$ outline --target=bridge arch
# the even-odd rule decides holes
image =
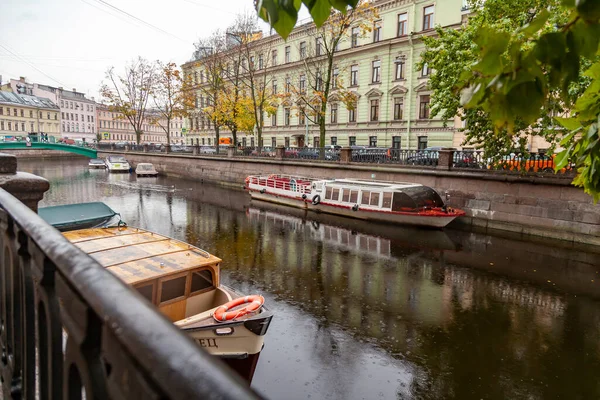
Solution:
[[[84,156],[90,158],[97,158],[97,153],[96,149],[65,144],[57,143],[31,142],[29,147],[26,141],[19,141],[17,142],[0,142],[0,152],[4,149],[31,149],[50,150],[65,151]]]

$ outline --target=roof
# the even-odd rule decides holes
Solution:
[[[355,179],[336,179],[334,180],[327,180],[324,182],[328,185],[333,185],[347,187],[364,187],[386,189],[402,189],[418,187],[428,188],[418,183],[400,182],[378,181],[375,180],[371,181],[367,181]]]
[[[11,104],[29,107],[48,109],[54,109],[59,110],[59,107],[53,102],[49,99],[41,97],[21,94],[19,94],[7,91],[0,91],[0,104]]]
[[[199,248],[174,239],[141,229],[129,227],[116,227],[112,228],[96,228],[65,232],[64,236],[83,251],[89,255],[127,284],[136,284],[146,281],[170,275],[220,263],[220,259]]]

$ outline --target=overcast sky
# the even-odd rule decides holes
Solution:
[[[236,13],[253,10],[253,0],[21,0],[1,0],[3,17],[0,26],[0,74],[4,83],[10,79],[25,76],[29,81],[78,90],[98,99],[98,89],[108,67],[115,66],[117,71],[122,71],[127,62],[139,55],[150,60],[174,61],[179,65],[189,60],[193,51],[193,43],[200,37],[208,36],[214,29],[224,29],[233,22]],[[134,17],[127,16],[109,6],[116,7]],[[138,18],[155,27],[144,24],[132,17]],[[307,13],[303,12],[300,16],[307,17]]]

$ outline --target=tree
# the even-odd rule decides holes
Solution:
[[[555,116],[554,120],[563,128],[556,131],[563,149],[556,157],[555,166],[557,171],[571,163],[578,169],[573,184],[580,186],[598,202],[600,198],[600,136],[598,132],[600,123],[600,0],[564,0],[545,9],[539,9],[527,23],[512,32],[503,31],[494,26],[482,26],[476,31],[475,42],[480,52],[470,72],[463,72],[461,104],[469,110],[479,109],[488,114],[492,125],[494,136],[504,138],[513,136],[518,124],[533,125],[548,106],[557,103],[565,109],[565,116]]]
[[[160,126],[167,136],[167,145],[170,145],[171,122],[178,117],[184,117],[188,115],[188,111],[194,107],[194,98],[193,94],[189,88],[190,84],[189,79],[184,79],[180,71],[175,63],[163,63],[157,60],[156,69],[156,78],[155,87],[152,94],[153,101],[155,106],[156,118],[151,119],[152,123]]]
[[[199,40],[195,45],[196,49],[194,53],[194,57],[197,61],[196,67],[200,68],[200,83],[198,87],[201,94],[200,102],[201,114],[207,118],[214,125],[216,139],[217,153],[219,150],[218,146],[220,134],[220,127],[224,125],[226,117],[221,107],[216,106],[221,102],[221,96],[225,87],[224,74],[226,64],[224,55],[226,50],[225,36],[222,32],[217,30],[208,37]],[[198,101],[196,97],[196,108],[198,105]]]
[[[110,82],[107,84],[101,84],[100,93],[109,106],[109,110],[118,114],[120,119],[126,119],[131,125],[135,131],[137,144],[140,144],[141,138],[143,131],[142,127],[145,119],[147,105],[155,84],[156,73],[154,65],[141,57],[139,57],[126,66],[125,75],[117,75],[112,66],[106,73],[106,77]]]
[[[239,88],[248,95],[252,102],[259,151],[262,147],[262,133],[265,115],[270,116],[277,112],[277,95],[271,90],[273,76],[269,73],[272,66],[271,41],[256,41],[262,37],[262,32],[259,28],[257,20],[252,14],[247,13],[238,15],[233,25],[228,30],[228,35],[234,38],[234,46],[228,50],[232,52],[240,52],[239,57],[241,61],[238,65],[241,69]]]
[[[354,8],[349,10],[345,13],[333,12],[330,19],[319,28],[313,29],[308,46],[303,41],[299,50],[300,54],[305,53],[301,75],[294,78],[291,87],[295,103],[299,105],[301,113],[305,114],[308,119],[319,126],[320,138],[319,142],[320,148],[324,149],[326,134],[326,115],[327,109],[332,103],[341,102],[349,108],[354,106],[352,99],[339,76],[342,66],[334,65],[339,43],[348,39],[355,40],[366,35],[372,31],[374,21],[378,16],[376,10],[367,2],[361,2]],[[356,30],[356,39],[351,39],[353,32],[349,29]],[[323,159],[326,153],[322,150],[320,155]],[[330,96],[333,90],[336,96]]]

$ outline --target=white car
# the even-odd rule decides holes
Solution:
[[[152,163],[138,163],[136,169],[136,174],[138,177],[143,176],[157,176],[158,174]]]
[[[109,172],[130,172],[131,167],[127,160],[121,156],[110,156],[106,158],[106,166]]]

